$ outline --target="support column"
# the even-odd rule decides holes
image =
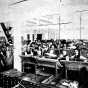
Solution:
[[[21,38],[20,27],[19,29],[18,27],[14,29],[14,68],[18,70],[19,71],[21,71],[21,59],[19,55],[21,55]]]

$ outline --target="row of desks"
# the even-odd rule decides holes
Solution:
[[[88,62],[76,61],[72,61],[60,60],[60,63],[65,66],[65,71],[66,77],[67,79],[67,73],[68,75],[67,71],[70,70],[80,71],[82,68],[86,68],[87,71],[88,69]],[[45,66],[58,69],[56,65],[59,61],[57,60],[59,59],[52,59],[43,57],[31,56],[27,56],[21,55],[21,58],[25,60],[28,59],[30,59],[34,58],[38,61],[38,65]],[[33,58],[31,58],[31,57],[32,57]],[[29,61],[30,63],[30,60]],[[35,63],[34,62],[34,64],[35,64]]]
[[[42,66],[47,66],[48,67],[55,68],[56,62],[58,62],[58,60],[56,59],[51,59],[43,57],[32,56],[28,55],[26,56],[22,55],[20,56],[23,64],[25,61],[27,63],[34,64]]]
[[[69,70],[79,70],[83,67],[86,67],[88,70],[88,62],[78,61],[72,61],[60,60],[61,65],[62,64],[66,64],[65,65],[68,69]],[[42,57],[40,57],[28,55],[24,56],[26,55],[21,55],[21,57],[20,55],[21,59],[27,60],[28,59],[30,63],[30,59],[33,59],[34,58],[38,63],[44,62],[48,62],[43,64],[47,64],[48,63],[49,65],[49,61],[51,64],[52,62],[54,66],[58,61],[59,63],[58,59],[53,59]],[[31,58],[31,57],[32,57],[32,58]]]

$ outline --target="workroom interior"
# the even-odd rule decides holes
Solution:
[[[88,88],[88,28],[88,1],[86,0],[0,0],[0,88]]]

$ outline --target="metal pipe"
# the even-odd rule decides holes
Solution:
[[[82,26],[81,28],[82,24],[82,20],[81,13],[80,14],[80,39],[81,41],[81,36]]]

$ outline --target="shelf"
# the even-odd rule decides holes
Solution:
[[[27,64],[38,65],[32,62],[24,62],[21,64]]]
[[[46,64],[38,64],[38,66],[43,66],[53,68],[55,68],[55,66]]]
[[[49,74],[43,71],[39,70],[37,70],[36,73],[38,75],[49,76],[52,74]]]

